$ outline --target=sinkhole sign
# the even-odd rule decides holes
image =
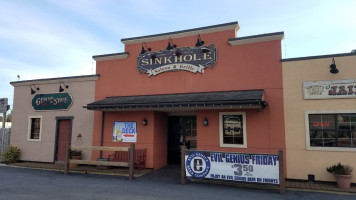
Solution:
[[[266,154],[249,154],[235,153],[219,152],[197,151],[186,151],[185,160],[186,176],[191,178],[204,179],[212,179],[245,182],[260,183],[271,184],[279,184],[279,162],[278,155]]]
[[[174,71],[188,71],[194,73],[199,73],[203,74],[206,68],[213,68],[217,61],[217,51],[216,47],[212,44],[206,46],[201,46],[192,48],[188,47],[174,48],[170,50],[162,50],[158,52],[149,52],[139,55],[137,59],[137,68],[140,73],[148,73],[149,77],[158,75],[165,72]]]

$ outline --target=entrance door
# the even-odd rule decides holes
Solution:
[[[173,165],[180,164],[180,145],[186,145],[187,149],[195,149],[197,145],[197,141],[196,138],[197,134],[196,129],[196,117],[194,116],[188,116],[190,117],[184,116],[172,116],[168,118],[168,154],[167,163]]]
[[[66,148],[66,144],[71,141],[71,137],[72,123],[70,119],[65,119],[67,120],[58,120],[58,133],[57,146],[56,153],[57,151],[56,157],[56,161],[65,161]]]

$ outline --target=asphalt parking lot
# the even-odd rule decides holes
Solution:
[[[166,168],[149,173],[141,177],[138,177],[130,181],[126,176],[99,175],[76,173],[70,173],[70,175],[65,175],[61,172],[55,171],[0,166],[0,199],[8,200],[17,199],[41,200],[48,199],[65,199],[69,200],[88,199],[105,199],[109,200],[114,199],[142,199],[146,200],[157,199],[180,199],[184,198],[191,199],[202,199],[206,200],[215,199],[261,199],[265,200],[274,199],[299,199],[321,199],[325,200],[332,199],[344,200],[349,199],[356,199],[355,194],[339,193],[311,192],[307,191],[293,191],[287,190],[285,194],[279,194],[279,190],[269,189],[243,188],[229,185],[215,184],[188,181],[186,185],[180,185],[179,171]]]

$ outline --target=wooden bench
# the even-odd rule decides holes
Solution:
[[[131,181],[134,177],[134,165],[135,149],[135,145],[131,143],[130,147],[116,147],[94,146],[72,146],[69,144],[67,144],[67,149],[65,162],[64,169],[64,174],[68,174],[69,170],[69,164],[72,163],[76,164],[95,165],[112,166],[116,166],[129,167],[129,178]],[[128,154],[128,160],[117,162],[119,161],[103,161],[81,160],[77,160],[69,159],[70,157],[70,150],[92,150],[107,151],[124,152]]]
[[[146,150],[145,148],[143,149],[135,149],[135,153],[134,166],[138,168],[140,170],[142,170],[146,168],[145,166],[146,158]],[[115,151],[115,153],[108,156],[108,161],[123,162],[129,162],[130,156],[128,151]]]

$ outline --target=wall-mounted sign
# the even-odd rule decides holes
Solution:
[[[0,113],[4,113],[8,111],[8,98],[0,98]]]
[[[144,54],[140,54],[137,59],[138,69],[140,73],[148,73],[150,78],[153,75],[157,75],[164,72],[173,71],[189,71],[195,73],[204,73],[204,69],[208,67],[211,68],[214,66],[217,60],[217,51],[215,46],[212,44],[208,46],[203,46],[192,48],[189,47],[175,48],[171,50],[162,50],[158,52],[149,52]]]
[[[356,80],[336,80],[332,81],[325,81],[307,82],[303,82],[304,98],[305,99],[319,99],[340,98],[356,98]]]
[[[32,105],[33,107],[36,111],[41,110],[39,111],[48,110],[68,110],[69,108],[72,104],[72,98],[69,93],[52,93],[48,94],[37,94],[32,100]]]
[[[186,151],[185,157],[186,169],[186,176],[189,177],[201,179],[213,179],[233,181],[258,183],[275,184],[279,184],[279,162],[278,155],[266,154],[250,154],[234,153],[220,152],[198,151]]]
[[[113,142],[136,142],[137,135],[136,122],[114,122],[113,129]]]

